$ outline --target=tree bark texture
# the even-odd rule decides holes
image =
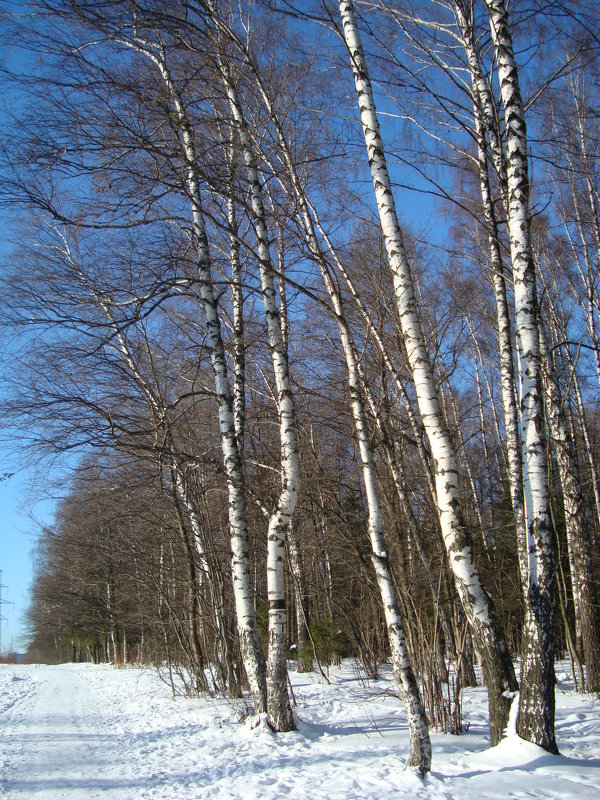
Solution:
[[[471,79],[480,189],[483,208],[483,217],[487,233],[496,310],[502,393],[511,502],[515,521],[518,559],[522,584],[526,587],[527,577],[527,548],[522,466],[519,433],[519,420],[515,388],[514,358],[510,316],[498,222],[492,193],[487,148],[487,133],[491,142],[497,142],[496,118],[493,112],[488,88],[482,73],[481,64],[476,45],[472,20],[465,11],[462,2],[457,2],[458,16],[463,40],[469,63]],[[504,168],[504,160],[496,157],[495,162]]]
[[[274,271],[270,253],[266,214],[255,152],[236,89],[225,65],[219,64],[231,112],[233,123],[242,149],[250,192],[254,226],[256,234],[262,296],[276,387],[280,438],[280,462],[282,486],[275,510],[271,516],[268,528],[267,583],[269,610],[269,648],[267,666],[267,710],[269,723],[276,731],[289,731],[295,729],[287,685],[287,617],[285,587],[285,546],[288,528],[292,522],[300,481],[295,407],[289,372],[288,354],[281,323],[274,280]]]
[[[459,496],[457,460],[441,411],[431,360],[425,343],[417,308],[414,285],[397,216],[370,80],[356,22],[353,5],[349,0],[340,0],[339,6],[345,40],[349,53],[361,120],[381,225],[393,281],[403,339],[415,385],[418,405],[434,460],[435,484],[440,524],[451,567],[454,573],[460,598],[470,623],[478,651],[483,661],[489,698],[491,739],[493,744],[499,743],[507,723],[511,703],[510,694],[518,688],[513,666],[493,604],[481,582],[462,514]]]
[[[164,60],[152,53],[150,57],[157,67],[168,91],[181,132],[187,173],[187,187],[192,205],[192,217],[202,304],[206,322],[206,343],[210,356],[217,399],[221,446],[228,491],[228,508],[232,557],[232,573],[240,649],[256,712],[266,712],[266,668],[258,633],[251,573],[249,563],[246,512],[245,484],[236,431],[233,399],[228,380],[225,352],[217,303],[212,282],[210,253],[204,218],[194,139],[183,105],[174,86]]]
[[[508,223],[513,271],[515,313],[522,383],[521,416],[521,442],[528,550],[528,588],[525,624],[523,632],[523,654],[517,730],[522,737],[552,752],[557,752],[554,729],[555,704],[554,689],[555,628],[557,596],[555,544],[550,515],[542,377],[539,341],[539,326],[535,266],[531,241],[526,123],[505,0],[486,0],[495,49],[505,122],[508,201]]]

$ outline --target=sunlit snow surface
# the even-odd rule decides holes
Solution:
[[[242,721],[243,705],[222,700],[172,698],[168,687],[151,671],[86,665],[40,666],[0,666],[0,797],[84,800],[100,797],[117,800],[218,798],[308,800],[323,798],[393,800],[404,797],[476,800],[487,798],[595,798],[600,798],[600,699],[574,693],[565,667],[558,668],[557,735],[561,756],[553,756],[513,736],[494,749],[488,749],[485,690],[479,688],[464,692],[464,716],[471,727],[463,736],[433,734],[433,773],[423,782],[404,768],[408,745],[405,717],[388,672],[376,681],[365,682],[351,662],[330,671],[331,686],[316,674],[292,674],[299,731],[275,736],[263,724],[252,728],[253,719]]]

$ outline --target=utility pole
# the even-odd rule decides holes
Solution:
[[[7,620],[2,614],[2,605],[12,604],[12,602],[3,598],[3,592],[7,587],[2,582],[2,576],[3,572],[4,571],[0,570],[0,658],[2,654],[2,623]]]

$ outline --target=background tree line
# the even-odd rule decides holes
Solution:
[[[44,458],[79,454],[52,526],[41,533],[31,613],[31,657],[168,663],[191,691],[251,693],[254,708],[281,732],[294,727],[285,669],[292,644],[301,669],[322,668],[343,655],[357,656],[371,675],[390,657],[410,724],[410,764],[425,774],[431,761],[428,725],[460,731],[460,689],[481,679],[488,687],[492,744],[500,741],[518,689],[518,733],[554,752],[554,658],[567,649],[579,689],[600,689],[598,402],[599,383],[598,35],[593,5],[516,3],[508,12],[503,0],[403,3],[240,3],[68,2],[39,2],[4,14],[4,34],[15,45],[5,64],[9,109],[2,144],[2,194],[15,216],[19,242],[4,269],[2,314],[7,332],[4,416],[29,450]],[[521,655],[520,688],[511,656]]]

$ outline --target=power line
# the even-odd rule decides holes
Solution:
[[[8,620],[2,614],[2,606],[10,604],[11,605],[15,604],[11,601],[7,600],[3,598],[3,590],[9,588],[2,583],[2,575],[4,571],[0,570],[0,657],[2,654],[2,623]]]

